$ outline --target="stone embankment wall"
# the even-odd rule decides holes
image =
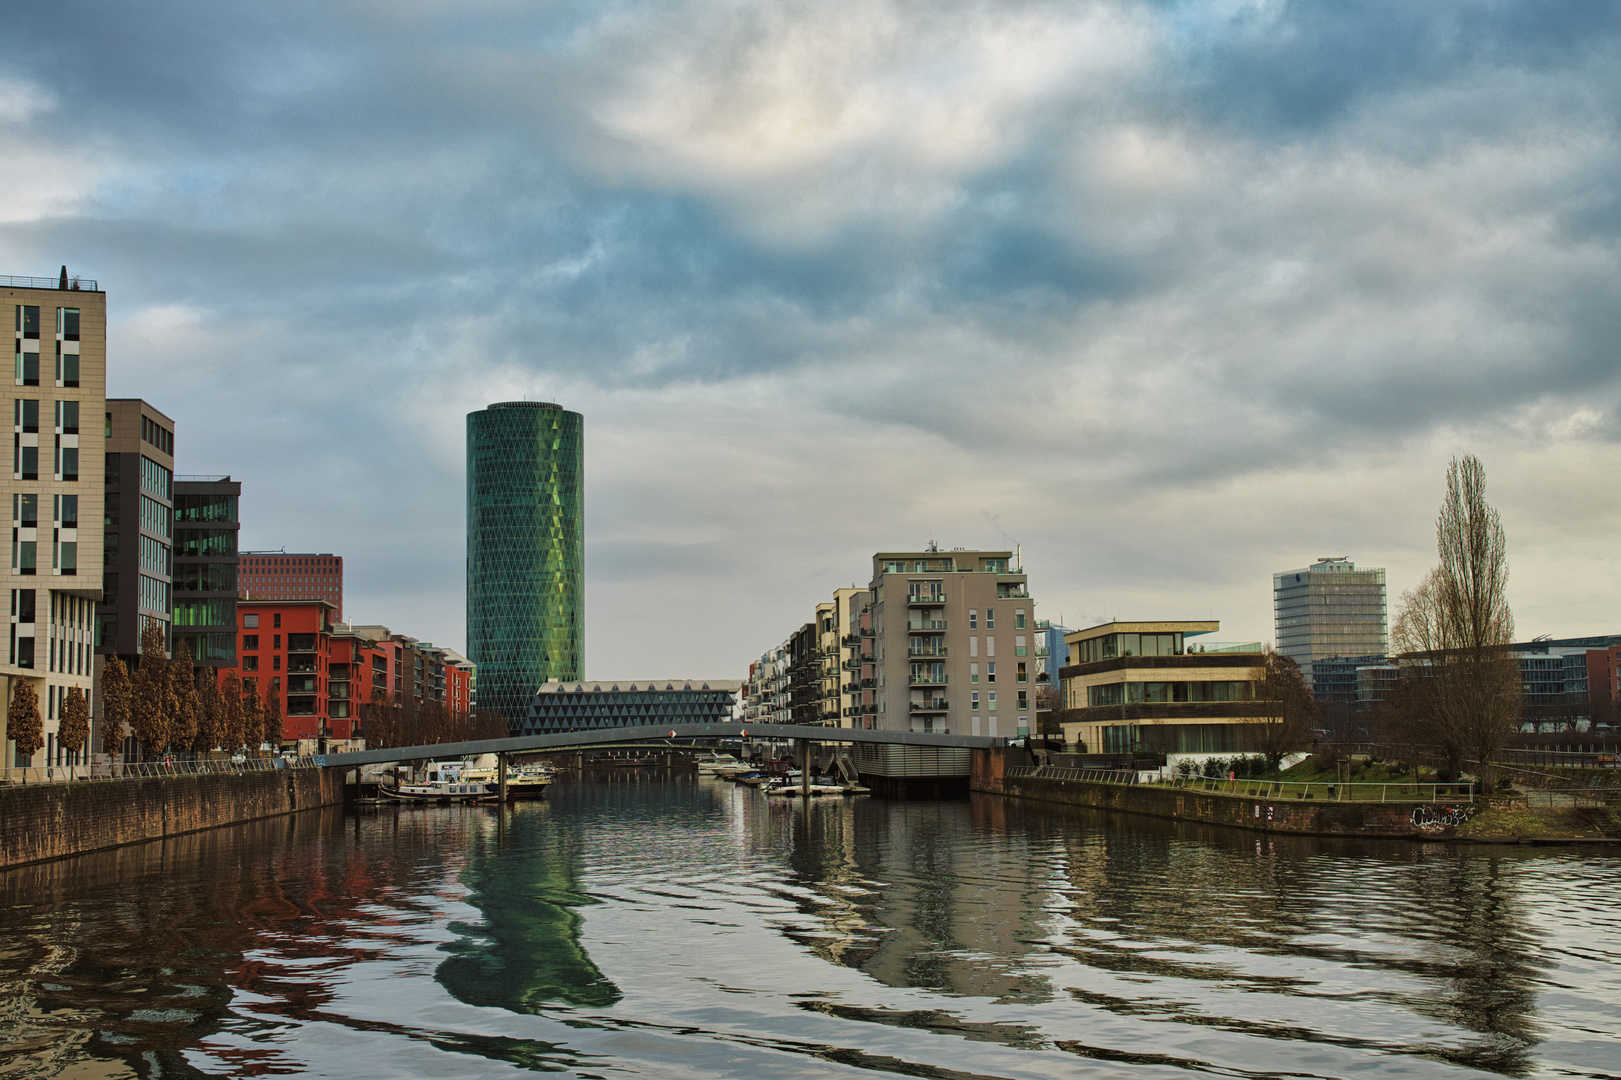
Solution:
[[[309,808],[341,803],[344,797],[343,773],[337,770],[307,768],[232,774],[186,775],[161,778],[46,785],[16,785],[0,788],[0,869],[278,816]]]
[[[1175,820],[1221,825],[1271,833],[1335,836],[1370,836],[1444,838],[1454,835],[1455,827],[1441,823],[1441,807],[1418,803],[1335,802],[1289,799],[1263,799],[1194,791],[1158,785],[1123,785],[1005,776],[1006,767],[1030,763],[1024,750],[974,751],[970,787],[974,791],[1087,808],[1122,811]],[[1424,824],[1414,825],[1415,809]]]

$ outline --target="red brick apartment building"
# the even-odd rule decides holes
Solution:
[[[282,701],[284,742],[311,740],[346,743],[365,739],[365,721],[374,690],[380,690],[395,704],[409,696],[420,703],[443,702],[451,713],[464,716],[470,711],[473,668],[461,655],[376,626],[351,627],[337,621],[335,604],[318,599],[262,600],[243,599],[238,601],[238,666],[234,669],[244,682],[253,681],[264,698],[276,693]]]
[[[341,622],[343,618],[343,558],[329,553],[261,552],[241,552],[238,573],[238,587],[241,598],[257,600],[321,600],[333,604],[335,609],[334,621]]]

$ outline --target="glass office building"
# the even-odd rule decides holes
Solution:
[[[1385,570],[1381,568],[1358,568],[1346,558],[1320,559],[1310,567],[1274,574],[1276,649],[1296,661],[1311,680],[1315,662],[1339,658],[1359,658],[1375,663],[1387,653],[1387,616]]]
[[[467,415],[467,653],[478,669],[478,707],[501,712],[514,730],[524,721],[538,687],[550,680],[579,681],[583,667],[583,416],[552,403],[504,402]]]

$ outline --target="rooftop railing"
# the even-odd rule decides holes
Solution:
[[[0,275],[0,285],[15,287],[42,289],[62,289],[61,277],[38,277],[7,275]],[[100,291],[96,280],[70,276],[67,280],[67,291]]]

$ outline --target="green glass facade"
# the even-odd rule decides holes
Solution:
[[[547,680],[578,681],[583,669],[584,582],[583,577],[583,416],[550,403],[506,402],[467,415],[467,618],[468,656],[477,666],[478,707],[500,711],[514,727],[523,721],[536,689]]]

